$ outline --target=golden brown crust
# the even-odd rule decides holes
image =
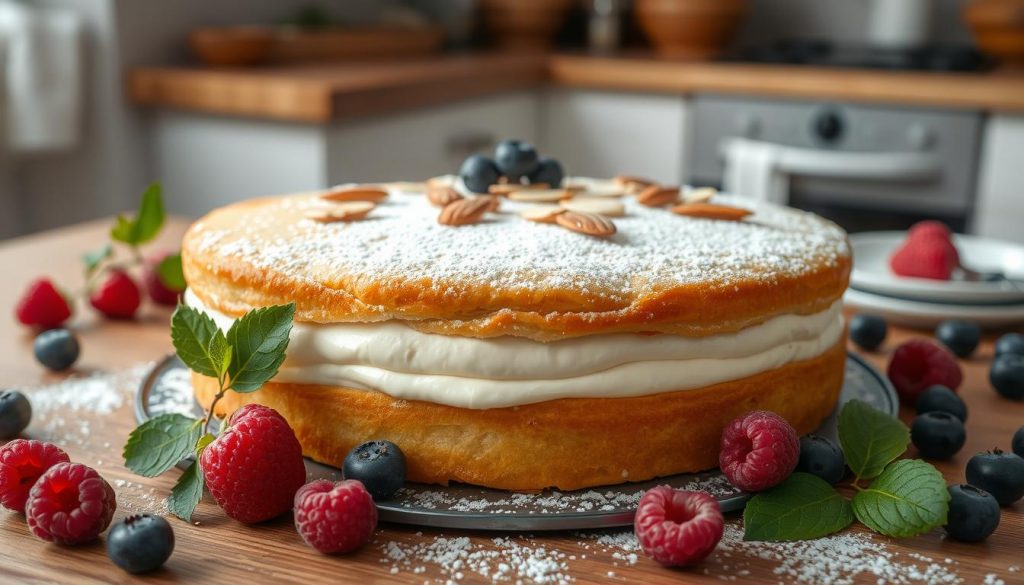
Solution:
[[[408,457],[410,481],[445,484],[452,481],[512,490],[530,490],[552,487],[570,489],[613,484],[717,467],[720,433],[726,422],[750,410],[765,409],[781,414],[802,434],[814,430],[834,408],[842,385],[846,353],[842,340],[820,356],[749,377],[700,389],[629,398],[564,399],[508,408],[473,410],[423,402],[396,400],[383,393],[336,387],[278,383],[271,382],[254,394],[229,393],[220,403],[222,413],[231,412],[246,402],[259,402],[278,410],[293,426],[307,456],[339,468],[351,447],[370,439],[388,439],[399,445]],[[216,390],[214,379],[193,375],[198,400],[207,404]]]

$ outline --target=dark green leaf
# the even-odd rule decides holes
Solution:
[[[756,495],[747,503],[744,513],[744,540],[765,541],[781,541],[804,540],[819,538],[846,528],[853,522],[854,517],[850,503],[829,484],[815,475],[797,472],[793,474],[780,485]]]
[[[174,254],[166,257],[157,265],[156,270],[161,283],[167,288],[176,292],[183,292],[187,286],[183,274],[181,256],[180,254]]]
[[[107,243],[101,248],[87,253],[83,255],[83,261],[85,264],[85,271],[87,276],[91,275],[99,266],[102,262],[111,256],[113,249],[110,243]]]
[[[226,337],[213,320],[207,315],[191,307],[179,304],[171,318],[171,331],[172,341],[179,358],[192,370],[203,375],[219,378],[223,372],[223,365],[226,361],[225,354],[230,351]]]
[[[853,509],[857,519],[876,532],[892,537],[907,537],[925,533],[947,522],[949,496],[944,478],[933,466],[922,460],[902,460],[891,463],[868,489],[858,492],[853,499]]]
[[[165,215],[162,197],[162,189],[160,183],[152,183],[143,194],[137,215],[134,219],[129,219],[124,216],[118,216],[115,225],[111,231],[111,237],[115,240],[134,246],[150,241],[158,234],[164,223]]]
[[[172,490],[167,503],[169,511],[177,517],[186,521],[190,521],[195,509],[202,497],[204,488],[204,480],[198,458],[185,470]]]
[[[838,418],[838,435],[848,465],[857,479],[870,479],[879,475],[888,464],[904,453],[910,441],[909,430],[899,419],[878,410],[859,400],[852,400],[844,405]]]
[[[227,340],[234,353],[229,370],[230,388],[238,392],[244,393],[256,391],[276,374],[281,364],[284,360],[295,310],[294,302],[287,305],[272,306],[251,311],[235,322],[227,333]]]
[[[195,445],[201,434],[201,421],[179,414],[174,413],[161,415],[142,424],[131,433],[124,447],[123,454],[126,466],[134,472],[145,477],[154,477],[168,470],[193,452]]]

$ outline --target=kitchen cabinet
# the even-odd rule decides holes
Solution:
[[[553,88],[544,92],[541,127],[541,145],[544,153],[560,159],[569,175],[612,176],[625,173],[643,176],[668,184],[680,184],[687,175],[685,168],[690,127],[689,102],[683,95],[577,90]]]
[[[984,132],[975,211],[972,231],[980,235],[1024,243],[1024,231],[1021,226],[1024,221],[1024,116],[996,115],[989,119]]]
[[[252,197],[325,188],[342,182],[369,182],[400,179],[421,180],[435,175],[455,173],[468,154],[491,150],[498,141],[513,137],[538,142],[539,96],[536,91],[523,91],[417,109],[404,113],[329,124],[314,124],[213,116],[168,110],[158,113],[153,120],[156,174],[164,183],[168,208],[173,212],[191,216],[200,215],[215,207]]]

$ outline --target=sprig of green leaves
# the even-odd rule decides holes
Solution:
[[[780,541],[818,538],[846,528],[855,518],[874,531],[890,536],[901,537],[925,533],[946,522],[949,498],[944,478],[931,464],[920,460],[897,460],[905,451],[909,442],[909,431],[901,421],[857,399],[844,404],[839,416],[839,438],[848,465],[856,476],[852,484],[857,491],[851,502],[824,481],[811,475],[796,472],[780,485],[754,496],[748,503],[744,513],[745,539]],[[860,481],[874,479],[867,488],[861,488]]]
[[[218,380],[219,390],[208,410],[209,416],[213,415],[216,404],[229,390],[245,393],[256,391],[276,375],[285,358],[296,305],[292,304],[255,309],[237,320],[225,334],[209,316],[191,307],[180,304],[171,318],[171,337],[178,356],[192,371]],[[182,475],[173,489],[169,501],[170,512],[183,519],[189,520],[203,493],[203,476],[198,460],[204,449],[214,440],[214,436],[204,432],[208,418],[199,420],[180,414],[164,414],[143,423],[130,434],[124,448],[125,465],[131,470],[146,477],[153,477],[166,471],[190,455],[195,455],[196,459]]]
[[[165,213],[162,195],[162,185],[157,182],[150,185],[143,194],[137,214],[132,218],[120,214],[110,232],[112,239],[134,247],[154,239],[163,226],[165,219]]]

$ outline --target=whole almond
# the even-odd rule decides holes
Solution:
[[[636,192],[657,184],[656,182],[645,178],[629,175],[618,175],[613,180],[614,182],[623,187],[629,192]]]
[[[306,213],[306,218],[322,223],[346,222],[353,221],[365,218],[376,206],[375,202],[367,201],[344,201],[326,208],[312,210]]]
[[[376,186],[350,186],[331,189],[323,193],[320,197],[325,200],[334,202],[363,201],[380,202],[388,197],[388,192]]]
[[[540,223],[556,223],[556,216],[567,211],[562,206],[548,204],[532,206],[521,211],[520,216],[527,220]]]
[[[707,203],[687,203],[670,208],[675,213],[683,216],[716,220],[739,221],[754,212],[746,209],[730,206]]]
[[[450,203],[444,207],[438,217],[438,222],[443,225],[456,226],[470,225],[479,222],[486,213],[491,210],[494,203],[493,197],[472,197],[457,200]]]
[[[659,207],[678,202],[680,191],[678,187],[670,187],[650,186],[645,189],[636,195],[636,201],[643,205],[651,207]]]
[[[501,206],[501,202],[502,198],[499,196],[492,195],[488,196],[482,197],[489,200],[488,212],[497,212]]]
[[[545,189],[543,190],[524,190],[509,192],[508,197],[510,200],[539,203],[550,202],[556,202],[572,196],[572,192],[564,189]]]
[[[710,187],[702,187],[690,190],[687,190],[683,197],[684,203],[705,203],[709,201],[718,193],[717,189]]]
[[[427,197],[431,204],[440,207],[444,207],[452,202],[463,198],[453,187],[430,187],[426,193]]]
[[[578,212],[599,214],[608,217],[620,217],[625,215],[625,208],[622,202],[614,199],[591,197],[575,197],[570,199],[562,200],[559,205],[569,210]]]
[[[550,188],[549,183],[533,183],[529,184],[509,183],[504,184],[489,185],[488,192],[491,194],[505,196],[513,192],[531,190],[545,190]]]
[[[607,218],[597,214],[568,210],[555,216],[555,220],[557,224],[572,231],[583,234],[598,237],[607,237],[616,233],[616,228],[613,222]]]

